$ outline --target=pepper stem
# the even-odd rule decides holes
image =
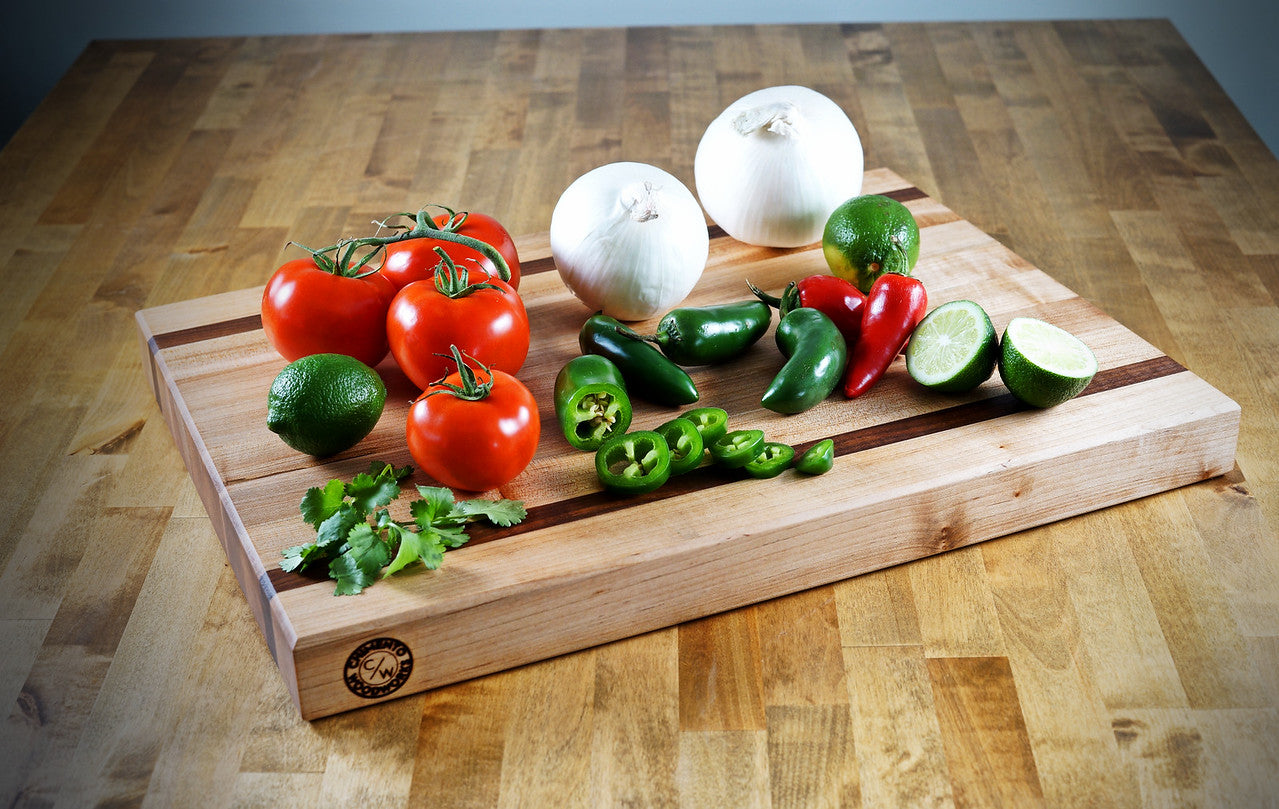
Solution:
[[[789,282],[781,297],[771,295],[758,288],[747,279],[748,286],[758,299],[772,307],[779,310],[779,315],[783,317],[801,306],[797,282],[793,281]]]

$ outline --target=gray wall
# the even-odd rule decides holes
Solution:
[[[74,0],[54,8],[25,0],[8,0],[0,17],[0,68],[4,81],[4,104],[0,106],[0,142],[7,141],[91,39],[425,30],[740,23],[866,22],[1158,17],[1170,19],[1274,153],[1279,155],[1279,119],[1274,98],[1279,68],[1279,4],[1273,0],[1041,0],[1032,4],[977,0],[846,0],[840,4],[819,0],[658,0],[622,5],[614,0],[567,0],[555,3],[533,0],[494,0],[486,5],[433,0],[258,0],[119,0],[105,3]]]

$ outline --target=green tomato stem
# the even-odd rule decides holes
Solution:
[[[385,237],[369,237],[364,241],[382,246],[414,238],[430,238],[462,245],[476,250],[488,258],[498,270],[499,277],[505,281],[511,281],[511,271],[503,256],[495,247],[478,239],[455,232],[464,222],[467,216],[466,212],[458,213],[449,208],[440,205],[428,206],[414,214],[400,214],[414,219],[415,224],[413,228]],[[444,227],[437,226],[428,212],[429,207],[438,207],[449,213],[449,219]]]
[[[442,259],[441,264],[437,265],[434,275],[434,281],[437,291],[441,294],[451,299],[457,299],[483,289],[493,289],[502,292],[503,288],[491,283],[469,283],[468,273],[464,270],[460,270],[450,256],[441,247],[437,246],[433,249]]]
[[[452,359],[457,363],[460,384],[445,383],[446,376],[434,384],[440,387],[423,394],[422,398],[440,394],[449,394],[465,401],[478,401],[487,397],[493,388],[493,375],[491,369],[474,357],[470,357],[489,377],[486,382],[480,382],[474,371],[465,361],[465,356],[456,345],[450,345]]]

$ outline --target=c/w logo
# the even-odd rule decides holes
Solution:
[[[344,681],[349,690],[360,697],[374,699],[386,696],[396,691],[406,683],[413,668],[413,656],[407,645],[395,638],[384,637],[367,641],[356,648],[347,659],[344,668]]]

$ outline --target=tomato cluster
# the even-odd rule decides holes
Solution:
[[[262,300],[262,326],[271,345],[288,361],[318,353],[343,353],[375,367],[390,353],[404,374],[422,392],[411,407],[405,432],[410,453],[423,472],[447,486],[479,492],[507,484],[530,463],[541,435],[537,406],[529,390],[515,377],[527,357],[530,335],[527,313],[518,291],[519,263],[515,245],[506,229],[491,215],[446,211],[433,217],[420,210],[412,227],[394,235],[344,241],[281,265],[267,283]]]

